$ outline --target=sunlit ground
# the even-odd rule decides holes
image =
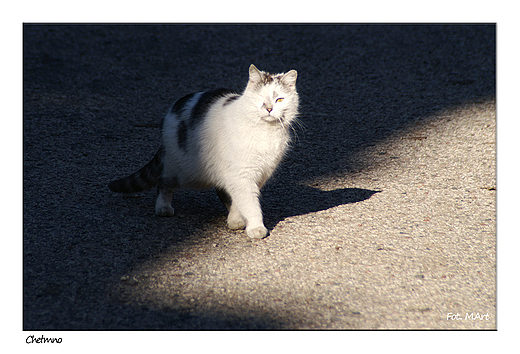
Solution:
[[[484,99],[442,110],[392,134],[389,138],[352,157],[362,168],[353,172],[341,172],[306,181],[304,185],[323,191],[355,189],[373,191],[367,198],[300,215],[290,216],[276,223],[269,237],[259,242],[250,242],[243,231],[228,231],[223,218],[209,221],[193,238],[146,262],[123,277],[113,287],[112,297],[123,304],[149,309],[150,318],[156,320],[166,313],[164,326],[175,328],[277,328],[292,329],[315,328],[357,329],[388,328],[432,328],[491,329],[496,328],[495,143],[496,120],[494,99]]]

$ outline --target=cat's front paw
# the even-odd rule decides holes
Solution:
[[[159,206],[161,207],[156,207],[155,212],[156,216],[165,217],[170,217],[174,215],[174,208],[170,206]]]
[[[245,220],[240,213],[235,210],[232,210],[229,214],[227,220],[227,224],[229,229],[235,230],[240,229],[244,229],[246,226]]]
[[[251,238],[257,239],[261,239],[267,236],[268,232],[268,231],[264,226],[260,226],[252,229],[246,229],[246,231],[247,235]]]
[[[236,230],[240,229],[244,229],[246,226],[245,221],[242,217],[238,217],[240,218],[232,219],[228,218],[227,224],[229,229]]]

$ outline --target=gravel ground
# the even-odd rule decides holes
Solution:
[[[364,25],[329,25],[73,26],[24,25],[24,330],[115,329],[496,329],[495,25],[368,26]],[[106,183],[136,170],[151,159],[158,147],[158,123],[170,105],[186,93],[219,87],[243,89],[251,62],[263,70],[277,72],[298,69],[302,127],[297,129],[293,148],[263,192],[262,202],[269,238],[251,242],[243,231],[229,231],[225,225],[226,212],[213,191],[179,191],[174,195],[175,217],[167,219],[154,217],[154,191],[129,197],[110,193]]]

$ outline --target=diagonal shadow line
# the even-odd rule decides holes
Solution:
[[[262,202],[264,213],[264,221],[268,229],[273,229],[277,223],[289,217],[308,214],[326,210],[342,205],[360,202],[368,199],[373,195],[382,191],[357,188],[342,188],[328,191],[324,191],[317,188],[302,185],[288,184],[281,187],[282,190],[275,193],[269,188],[262,194]]]

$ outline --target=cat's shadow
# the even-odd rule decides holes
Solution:
[[[281,190],[267,188],[262,194],[262,206],[265,226],[271,230],[281,221],[289,217],[307,214],[325,210],[342,205],[360,202],[368,199],[373,195],[382,191],[357,188],[346,188],[324,191],[313,187],[301,185],[290,185]]]

